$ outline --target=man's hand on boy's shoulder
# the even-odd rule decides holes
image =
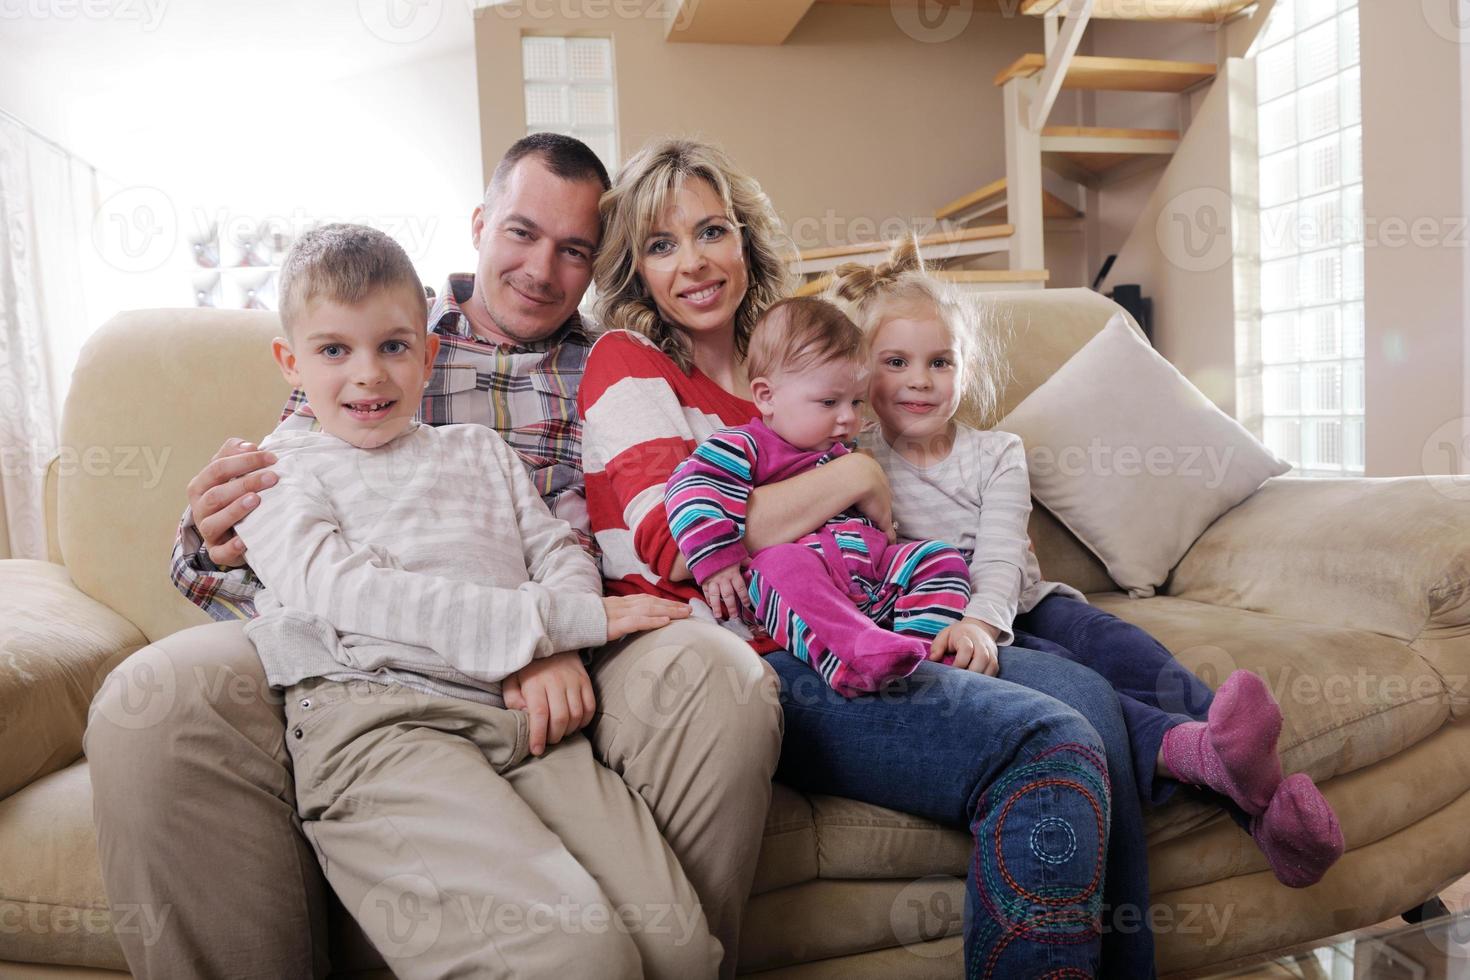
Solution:
[[[259,502],[259,492],[275,484],[277,476],[265,468],[276,462],[275,454],[261,450],[253,443],[234,437],[227,439],[211,460],[187,486],[188,503],[193,522],[207,548],[210,559],[220,570],[244,565],[245,544],[234,532],[234,525],[244,518]]]
[[[502,687],[502,695],[507,708],[528,712],[530,748],[533,755],[541,756],[547,748],[590,723],[596,708],[595,696],[589,676],[577,652],[570,651],[538,659],[505,678]]]

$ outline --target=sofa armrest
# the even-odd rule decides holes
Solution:
[[[1258,492],[1221,517],[1198,538],[1165,585],[1166,593],[1180,598],[1261,612],[1329,626],[1366,630],[1401,639],[1419,653],[1444,677],[1456,716],[1470,712],[1470,484],[1453,477],[1302,479],[1285,477],[1268,481]]]
[[[92,698],[113,666],[148,642],[137,628],[117,613],[77,590],[63,566],[36,560],[4,560],[0,562],[0,745],[0,800],[44,775],[67,766],[82,754],[82,739]]]

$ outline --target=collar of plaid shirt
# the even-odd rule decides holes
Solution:
[[[451,273],[430,307],[428,322],[431,332],[507,353],[546,353],[566,343],[590,347],[592,342],[579,313],[575,309],[560,329],[544,340],[523,344],[507,344],[485,340],[474,333],[469,319],[461,307],[473,295],[474,275],[469,273]],[[281,422],[294,415],[315,419],[301,388],[292,391],[280,417]]]

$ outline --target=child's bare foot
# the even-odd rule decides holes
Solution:
[[[1209,710],[1207,722],[1189,722],[1175,727],[1165,734],[1160,754],[1170,775],[1184,782],[1209,788],[1230,797],[1251,817],[1264,814],[1283,778],[1276,747],[1282,724],[1280,708],[1259,676],[1245,670],[1233,672],[1220,687]]]

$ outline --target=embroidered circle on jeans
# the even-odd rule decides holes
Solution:
[[[1075,855],[1077,848],[1076,833],[1068,822],[1058,817],[1046,817],[1036,823],[1030,833],[1030,847],[1034,854],[1043,862],[1055,865],[1065,863]],[[1051,847],[1043,838],[1050,831],[1057,831],[1064,840],[1052,843]],[[1061,843],[1061,848],[1056,847],[1055,843]]]

